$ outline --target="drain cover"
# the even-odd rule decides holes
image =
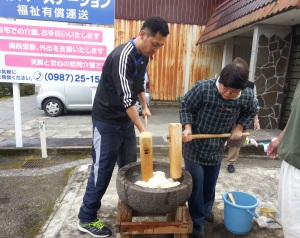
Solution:
[[[32,161],[26,161],[23,165],[24,168],[41,168],[45,167],[46,163],[46,161],[44,160],[34,160]]]

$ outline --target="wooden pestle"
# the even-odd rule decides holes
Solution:
[[[148,182],[149,179],[153,177],[153,157],[152,138],[152,134],[149,132],[142,132],[140,135],[139,139],[140,145],[140,152],[141,166],[141,170],[142,180],[146,182]],[[148,129],[148,121],[146,115],[145,117],[145,127],[147,131]]]
[[[180,179],[182,176],[182,125],[179,123],[170,123],[169,126],[169,135],[173,139],[169,141],[169,149],[170,169],[170,177],[173,179]]]

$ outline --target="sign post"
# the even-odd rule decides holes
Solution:
[[[13,96],[14,106],[14,113],[15,127],[15,131],[16,147],[23,147],[22,130],[22,126],[21,128],[22,123],[21,118],[21,114],[20,95],[20,87],[19,83],[13,83],[13,92],[14,98]]]

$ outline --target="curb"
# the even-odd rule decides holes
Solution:
[[[47,154],[53,156],[62,155],[66,155],[91,154],[91,146],[66,146],[62,147],[47,147]],[[12,156],[41,155],[41,148],[37,147],[10,147],[8,148],[0,148],[1,155]],[[263,145],[259,145],[256,147],[253,145],[246,145],[241,148],[240,155],[249,155],[266,156]],[[151,148],[153,148],[153,155],[165,155],[169,154],[169,145],[155,145]],[[141,147],[137,146],[137,153],[140,154],[140,148]],[[225,148],[225,155],[227,151]]]

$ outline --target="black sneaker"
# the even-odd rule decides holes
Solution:
[[[101,219],[97,219],[96,221],[88,223],[85,223],[80,221],[78,225],[78,229],[83,232],[86,232],[95,237],[108,237],[112,235],[112,233],[110,229],[102,224],[100,220]]]
[[[207,213],[205,216],[205,220],[208,222],[214,222],[214,214],[211,212]]]
[[[230,165],[227,165],[227,170],[230,174],[231,173],[235,172],[235,169],[233,165],[232,164],[228,164]]]

